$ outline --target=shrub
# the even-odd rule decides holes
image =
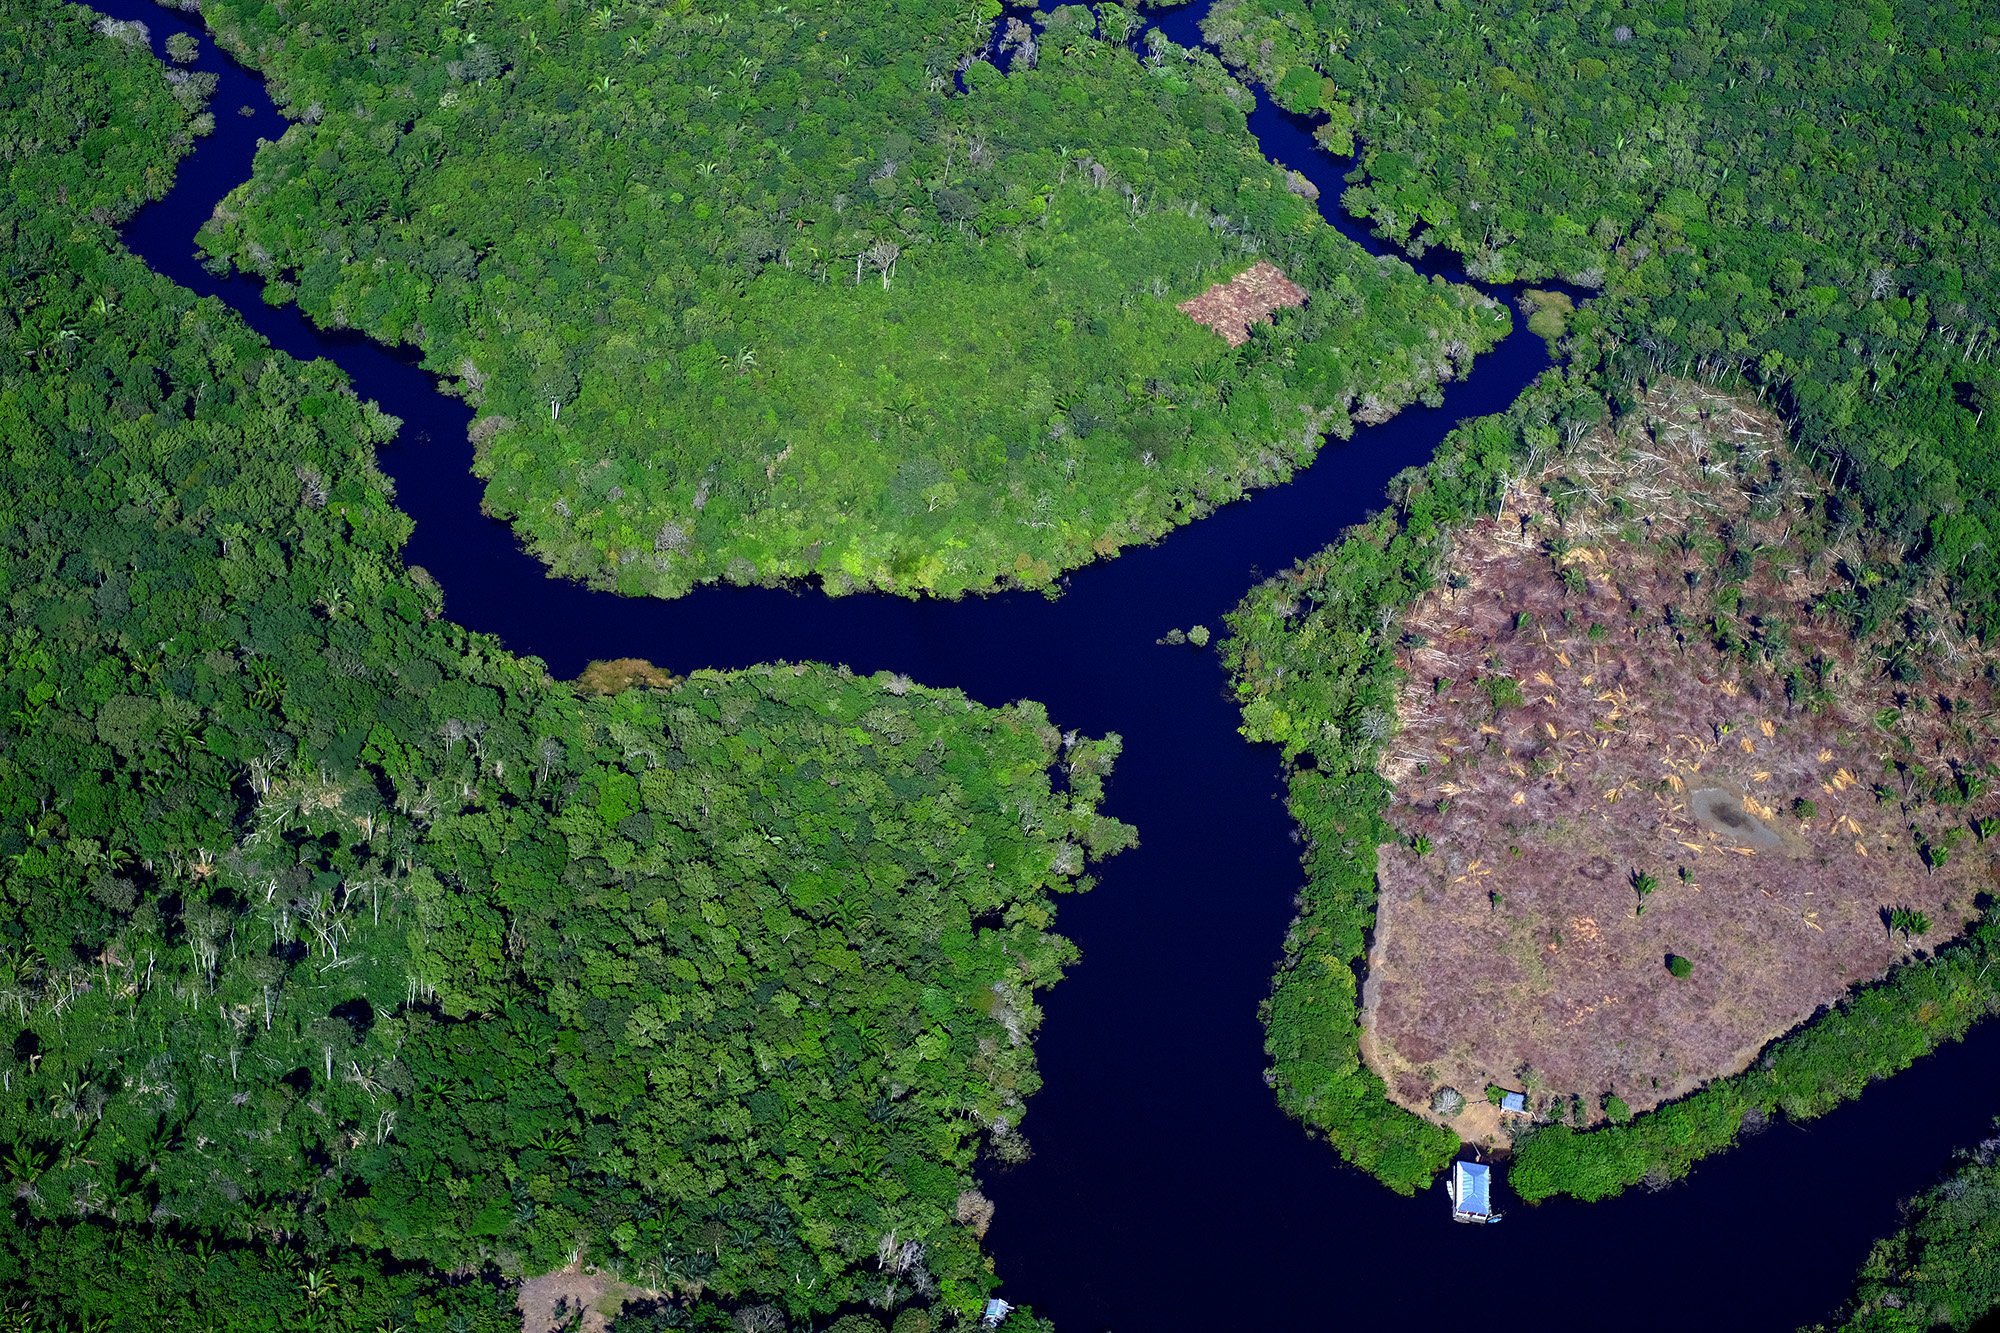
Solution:
[[[1673,977],[1683,979],[1689,976],[1694,968],[1691,960],[1681,955],[1668,955],[1666,962],[1667,970]]]
[[[1635,870],[1631,875],[1631,883],[1637,898],[1635,915],[1643,915],[1646,899],[1658,889],[1657,878],[1649,872]]]
[[[865,1314],[851,1314],[842,1317],[831,1326],[829,1333],[883,1333],[883,1327],[879,1321]]]

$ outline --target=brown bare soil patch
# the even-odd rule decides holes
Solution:
[[[1397,729],[1382,762],[1394,790],[1387,816],[1404,839],[1380,849],[1380,901],[1364,999],[1365,1055],[1400,1103],[1424,1115],[1435,1089],[1452,1085],[1476,1105],[1488,1083],[1527,1089],[1538,1113],[1595,1122],[1607,1093],[1640,1111],[1747,1065],[1762,1047],[1856,985],[1959,933],[1996,881],[1995,844],[1970,829],[2000,806],[1984,787],[2000,751],[1988,651],[1963,638],[1942,597],[1917,600],[1858,644],[1841,606],[1886,555],[1818,518],[1824,486],[1787,456],[1781,423],[1748,405],[1683,384],[1654,389],[1641,412],[1557,451],[1508,491],[1499,513],[1455,533],[1435,590],[1411,607],[1403,626]],[[1467,1138],[1497,1140],[1507,1126],[1471,1109],[1449,1125]],[[1932,929],[1911,942],[1886,927],[1893,906],[1926,913]],[[1884,665],[1920,639],[1922,669]],[[1669,954],[1693,960],[1691,976],[1670,976]]]
[[[622,658],[590,663],[578,677],[576,683],[579,690],[589,694],[615,695],[633,687],[664,689],[677,685],[677,679],[668,672],[641,658]]]
[[[517,1307],[522,1313],[522,1333],[550,1333],[575,1327],[583,1333],[607,1333],[611,1321],[627,1301],[655,1297],[658,1293],[629,1285],[593,1267],[589,1268],[574,1263],[562,1269],[522,1281],[517,1297]],[[570,1323],[580,1312],[581,1323]]]
[[[1227,282],[1216,284],[1198,296],[1178,304],[1177,308],[1224,338],[1232,346],[1239,346],[1248,341],[1251,325],[1269,321],[1277,309],[1303,306],[1309,297],[1305,290],[1289,280],[1275,265],[1261,261]]]

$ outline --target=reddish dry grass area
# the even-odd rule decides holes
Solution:
[[[1640,1111],[1746,1066],[1766,1043],[1909,955],[1881,914],[1899,905],[1929,914],[1928,948],[1960,932],[1995,879],[1993,844],[1966,840],[1941,870],[1927,870],[1916,841],[1995,809],[1907,805],[1896,758],[1942,770],[1954,758],[1990,762],[1997,752],[1993,698],[1977,681],[1987,655],[1955,638],[1937,656],[1958,665],[1924,683],[1919,707],[1840,626],[1813,619],[1808,604],[1867,560],[1838,544],[1809,560],[1792,541],[1813,478],[1784,468],[1780,423],[1730,399],[1679,384],[1654,391],[1643,427],[1596,436],[1511,488],[1501,513],[1457,532],[1438,588],[1412,608],[1404,625],[1397,731],[1382,764],[1395,789],[1388,816],[1406,840],[1380,849],[1380,901],[1364,999],[1365,1052],[1399,1102],[1425,1115],[1434,1089],[1455,1086],[1477,1105],[1487,1084],[1529,1088],[1541,1106],[1580,1096],[1589,1121],[1608,1092]],[[1721,652],[1700,629],[1679,643],[1664,608],[1710,613],[1726,545],[1761,549],[1740,587],[1742,624],[1788,623],[1793,647],[1771,664]],[[1833,668],[1833,700],[1816,713],[1787,702],[1782,667],[1818,655]],[[1718,788],[1741,801],[1745,827],[1696,818],[1690,794]],[[1503,1127],[1480,1106],[1450,1124],[1466,1138],[1498,1139]],[[1522,703],[1496,708],[1488,679],[1517,681]],[[1641,914],[1632,876],[1641,872],[1658,880]],[[1782,845],[1753,849],[1758,823],[1775,831]],[[1687,979],[1668,974],[1669,953],[1694,961]],[[1568,493],[1574,506],[1558,524],[1550,496]]]
[[[641,658],[622,658],[590,662],[575,681],[579,690],[588,694],[615,695],[631,688],[669,689],[678,682],[670,673]]]
[[[1178,304],[1177,308],[1224,338],[1232,346],[1239,346],[1248,341],[1251,325],[1260,322],[1270,323],[1275,310],[1303,306],[1309,295],[1271,263],[1261,261],[1227,282],[1216,284],[1198,296]]]

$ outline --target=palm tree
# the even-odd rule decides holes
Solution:
[[[32,1185],[53,1161],[53,1153],[45,1147],[23,1140],[15,1143],[10,1147],[2,1164],[9,1178],[19,1185]]]
[[[338,1285],[337,1280],[318,1269],[310,1269],[305,1272],[300,1281],[300,1289],[307,1299],[309,1306],[316,1307],[329,1300],[337,1293]]]

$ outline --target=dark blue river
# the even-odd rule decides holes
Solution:
[[[593,659],[640,655],[676,672],[780,660],[836,661],[863,673],[890,668],[990,703],[1039,698],[1059,725],[1126,738],[1107,809],[1140,829],[1142,845],[1104,865],[1097,890],[1063,903],[1059,927],[1080,944],[1084,961],[1050,994],[1037,1048],[1046,1083],[1024,1120],[1035,1158],[987,1180],[999,1210],[988,1241],[1009,1298],[1054,1318],[1066,1333],[1340,1328],[1403,1330],[1466,1322],[1571,1328],[1790,1330],[1836,1310],[1871,1239],[1895,1227],[1898,1201],[1930,1185],[2000,1112],[2000,1027],[1990,1025],[1816,1123],[1774,1126],[1673,1188],[1592,1205],[1515,1206],[1500,1228],[1453,1226],[1442,1190],[1403,1200],[1349,1168],[1280,1113],[1265,1085],[1257,1015],[1302,879],[1277,753],[1243,742],[1215,653],[1155,645],[1165,630],[1219,622],[1254,582],[1325,546],[1382,501],[1387,479],[1426,458],[1455,421],[1504,409],[1549,360],[1523,327],[1447,391],[1441,409],[1417,408],[1326,449],[1301,475],[1144,548],[1075,573],[1057,599],[1017,593],[955,602],[711,587],[672,602],[629,600],[548,578],[501,524],[483,517],[466,434],[470,413],[401,352],[312,327],[292,308],[267,307],[256,281],[212,276],[197,260],[193,236],[225,193],[249,177],[256,143],[286,129],[256,78],[221,56],[196,22],[141,0],[97,0],[96,9],[149,24],[156,47],[175,30],[203,38],[197,67],[219,75],[215,134],[199,142],[168,198],[143,210],[124,231],[128,246],[173,281],[226,302],[284,352],[337,362],[360,392],[406,423],[380,460],[417,525],[406,558],[438,579],[450,616],[567,677]],[[1336,204],[1347,164],[1317,150],[1309,127],[1260,98],[1250,123],[1268,155],[1318,183],[1327,220],[1376,254],[1384,248]],[[1205,0],[1159,18],[1171,38],[1193,45]],[[1459,278],[1451,256],[1433,253],[1422,270]]]

